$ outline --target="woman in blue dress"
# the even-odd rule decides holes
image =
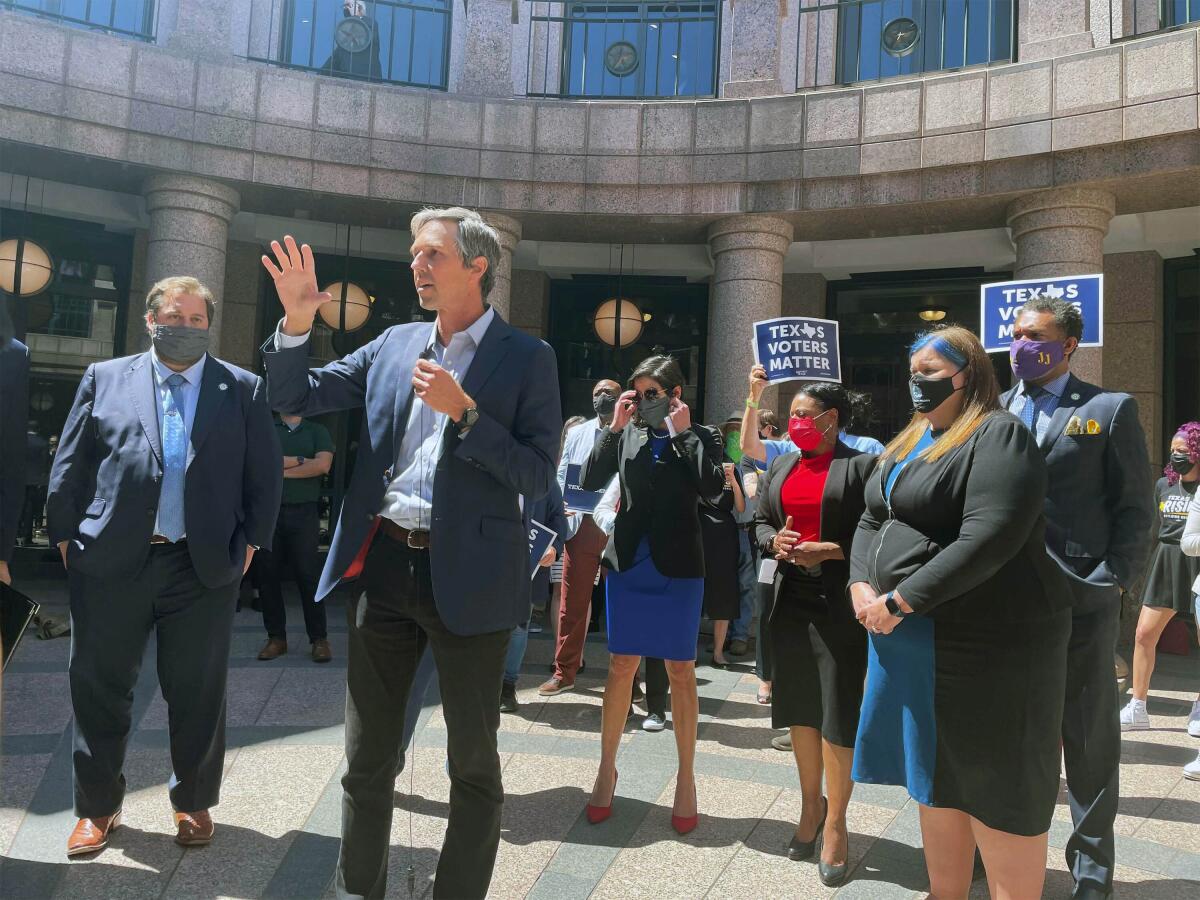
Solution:
[[[865,489],[866,506],[851,548],[850,591],[856,615],[869,632],[867,683],[859,723],[853,770],[855,782],[902,785],[919,804],[924,848],[933,898],[966,897],[970,890],[975,846],[979,846],[993,898],[1039,897],[1042,893],[1048,832],[1059,788],[1060,733],[1065,689],[1070,594],[1061,571],[1046,551],[1043,509],[1048,471],[1033,434],[1018,418],[1000,409],[992,365],[975,335],[959,326],[922,335],[912,347],[910,389],[916,413],[910,423],[887,447]]]
[[[608,644],[611,656],[603,702],[600,767],[587,809],[587,820],[595,825],[610,816],[618,778],[616,758],[630,703],[633,682],[642,656],[664,659],[670,683],[674,727],[679,763],[671,825],[682,835],[696,828],[698,820],[693,766],[697,731],[698,709],[695,663],[705,572],[698,506],[700,499],[720,495],[724,482],[721,439],[717,431],[692,423],[688,406],[682,402],[683,373],[671,356],[654,356],[642,361],[629,380],[629,389],[619,397],[612,424],[602,429],[582,474],[582,488],[602,491],[615,474],[619,476],[620,498],[614,529],[602,559],[606,567]]]

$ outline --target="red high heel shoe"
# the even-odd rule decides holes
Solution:
[[[612,802],[615,797],[616,784],[620,773],[616,773],[614,777],[613,793],[610,797],[610,803],[606,806],[598,806],[588,803],[585,810],[587,820],[590,824],[595,825],[602,823],[610,817],[612,812]]]
[[[673,813],[671,819],[671,823],[674,830],[680,835],[686,835],[692,831],[698,826],[699,816],[698,811],[695,815],[685,817],[677,815]]]

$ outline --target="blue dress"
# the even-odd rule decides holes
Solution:
[[[934,621],[927,617],[913,615],[887,635],[870,634],[866,685],[855,748],[852,776],[854,782],[905,786],[912,798],[925,805],[932,805],[936,750]],[[935,442],[928,429],[913,450],[897,463],[889,475],[885,489],[889,498],[898,475],[915,458]]]
[[[623,571],[609,571],[606,576],[606,603],[609,652],[615,654],[685,661],[695,660],[704,590],[704,578],[670,578],[659,573],[651,557],[648,538],[643,537],[635,554],[634,565]],[[670,436],[651,433],[650,445],[656,461],[669,444]]]

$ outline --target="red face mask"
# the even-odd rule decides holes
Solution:
[[[816,420],[826,413],[822,413],[816,417],[790,417],[789,422],[789,436],[798,449],[806,452],[814,450],[820,445],[825,436],[823,431],[817,427]]]

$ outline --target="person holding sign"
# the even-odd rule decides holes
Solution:
[[[665,355],[648,357],[633,371],[628,390],[619,397],[611,424],[603,429],[583,469],[582,488],[602,491],[615,474],[620,478],[620,500],[613,533],[604,552],[603,563],[611,571],[607,578],[607,617],[610,663],[603,701],[600,768],[585,813],[593,825],[609,818],[617,785],[616,757],[631,700],[632,684],[642,655],[665,660],[671,689],[674,729],[679,760],[672,824],[680,835],[692,831],[698,822],[693,765],[698,717],[695,659],[704,586],[705,565],[698,509],[700,499],[720,494],[724,482],[719,435],[692,422],[689,408],[682,400],[683,373],[675,359]]]
[[[1072,609],[1066,709],[1062,725],[1063,756],[1074,831],[1066,846],[1067,865],[1076,883],[1076,897],[1104,897],[1111,893],[1115,862],[1114,824],[1118,809],[1120,746],[1119,702],[1113,670],[1123,593],[1136,585],[1146,561],[1154,517],[1150,464],[1135,398],[1084,382],[1070,373],[1071,360],[1086,330],[1079,308],[1068,299],[1039,297],[1026,301],[1016,320],[1009,357],[1018,384],[1002,396],[1002,405],[1018,416],[1034,437],[1050,473],[1045,505],[1047,548],[1065,573]]]
[[[853,786],[850,775],[867,663],[867,641],[847,597],[848,559],[854,534],[864,507],[864,488],[876,457],[852,449],[838,439],[840,423],[851,413],[849,392],[834,382],[806,382],[792,401],[788,430],[793,450],[776,458],[761,481],[755,533],[766,573],[772,572],[771,653],[774,665],[772,728],[789,728],[803,796],[802,816],[787,852],[791,860],[809,859],[824,836],[818,875],[827,886],[839,885],[847,873],[848,836],[846,814]],[[822,776],[828,786],[828,800],[822,797]]]
[[[583,490],[577,480],[602,429],[612,421],[620,386],[610,379],[602,379],[593,387],[592,400],[596,417],[567,432],[557,471],[558,486],[567,504],[569,528],[566,532],[558,629],[553,676],[538,688],[539,696],[548,697],[573,689],[576,676],[581,667],[589,620],[590,603],[606,539],[592,519],[591,512],[600,496],[600,492]]]
[[[866,485],[866,508],[854,537],[850,568],[850,598],[870,640],[867,680],[855,750],[853,777],[857,783],[902,785],[918,803],[932,897],[966,897],[970,891],[975,846],[979,846],[993,897],[1040,897],[1043,887],[1048,834],[1057,796],[1070,609],[1064,577],[1047,552],[1042,504],[1047,482],[1046,466],[1034,438],[1018,419],[1000,408],[998,385],[989,359],[975,334],[957,325],[924,334],[912,345],[910,391],[916,411],[908,426],[889,444]]]

